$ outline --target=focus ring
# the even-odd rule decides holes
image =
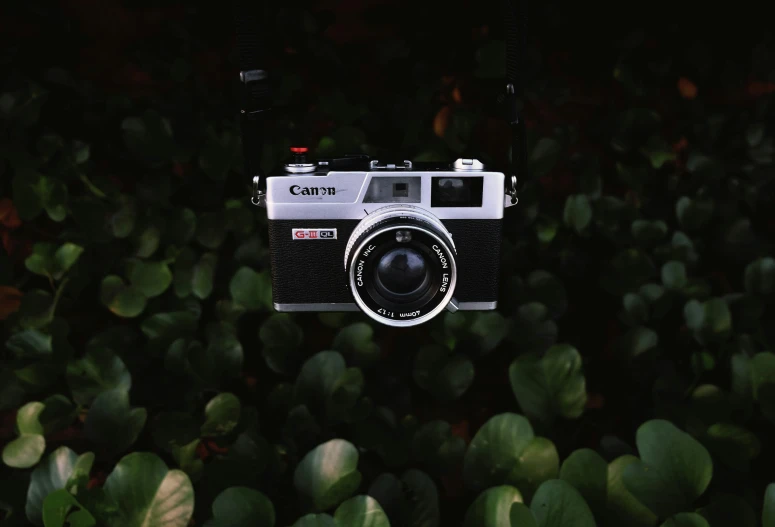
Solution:
[[[345,249],[344,260],[345,271],[347,270],[350,254],[356,242],[373,229],[379,226],[385,221],[404,216],[419,221],[423,221],[429,224],[434,228],[447,237],[450,243],[450,248],[454,253],[456,250],[451,235],[446,229],[441,221],[429,214],[422,208],[401,204],[403,205],[392,205],[376,210],[361,221],[352,232]]]

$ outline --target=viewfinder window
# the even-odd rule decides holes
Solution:
[[[431,202],[431,207],[481,207],[483,196],[483,177],[432,177]]]
[[[364,199],[364,203],[421,203],[421,178],[416,176],[401,177],[385,176],[373,176],[370,182]]]

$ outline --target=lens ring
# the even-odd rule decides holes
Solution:
[[[349,282],[355,302],[361,310],[373,319],[384,324],[396,327],[405,327],[417,325],[429,320],[445,309],[453,295],[457,277],[455,255],[443,235],[421,223],[395,222],[391,221],[380,225],[369,232],[360,240],[356,241],[357,247],[352,253],[348,267]],[[434,257],[432,261],[432,284],[430,290],[417,302],[406,305],[394,305],[375,293],[373,285],[366,279],[372,272],[379,253],[375,252],[377,248],[395,239],[394,232],[399,229],[405,229],[413,231],[413,238],[418,244],[426,246]]]
[[[445,227],[441,221],[424,209],[410,205],[402,204],[400,205],[391,205],[378,209],[367,215],[356,227],[351,234],[345,249],[344,260],[344,268],[347,270],[354,245],[366,233],[387,221],[391,220],[402,219],[402,218],[425,223],[431,229],[444,234],[449,248],[456,252],[454,241],[447,232]]]

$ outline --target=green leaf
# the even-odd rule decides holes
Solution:
[[[206,523],[206,527],[275,527],[275,512],[274,507],[269,499],[259,491],[245,487],[230,487],[219,494],[215,499],[212,505],[213,519]]]
[[[634,358],[655,348],[659,342],[658,334],[653,330],[647,327],[641,326],[630,328],[620,339],[618,345],[620,351],[625,358]]]
[[[332,422],[338,417],[343,419],[347,417],[347,411],[353,408],[358,401],[363,391],[364,383],[363,374],[359,368],[348,368],[337,380],[333,387],[327,406],[327,413]]]
[[[292,527],[339,527],[334,518],[327,514],[307,514],[296,521]]]
[[[744,282],[746,291],[753,294],[764,295],[772,294],[775,290],[775,258],[769,257],[765,257],[755,260],[747,265],[744,272]]]
[[[267,365],[273,372],[286,374],[295,372],[298,368],[302,361],[303,353],[301,346],[304,338],[302,329],[288,313],[275,313],[262,323],[259,332],[259,337],[263,345],[262,354]]]
[[[760,352],[755,355],[750,360],[751,384],[753,396],[755,400],[761,400],[764,394],[765,386],[769,384],[775,384],[775,353],[769,352]]]
[[[636,436],[636,442],[641,459],[627,466],[623,474],[623,480],[628,490],[639,500],[659,516],[666,517],[691,507],[695,499],[703,493],[709,484],[713,473],[712,459],[704,446],[688,434],[682,431],[670,422],[658,419],[649,421],[639,427]]]
[[[25,260],[25,264],[28,270],[32,272],[58,281],[78,260],[84,249],[77,245],[69,242],[63,244],[57,248],[52,244],[46,243],[36,243],[33,247],[33,253]]]
[[[45,449],[45,440],[43,436],[44,429],[39,420],[40,415],[44,409],[43,403],[37,402],[30,402],[21,407],[18,411],[16,417],[16,427],[20,436],[5,445],[2,454],[3,463],[14,468],[28,468],[38,463]]]
[[[113,214],[109,217],[108,224],[113,236],[120,239],[128,237],[132,232],[135,225],[137,213],[137,208],[133,198],[122,194],[119,198],[119,205]]]
[[[294,475],[294,485],[297,491],[311,500],[315,509],[319,511],[327,510],[335,506],[352,495],[360,484],[361,476],[357,469],[358,459],[358,452],[354,445],[342,439],[333,439],[314,448],[306,454],[296,468]]]
[[[686,325],[693,331],[695,339],[703,345],[713,342],[719,342],[727,339],[732,334],[732,315],[726,302],[718,298],[713,298],[704,302],[691,300],[685,304],[683,312]]]
[[[193,269],[192,284],[192,292],[197,298],[204,299],[208,298],[212,292],[213,288],[215,272],[218,258],[216,253],[205,253],[200,259]]]
[[[113,275],[109,275],[102,280],[100,296],[102,303],[113,313],[121,317],[128,318],[136,317],[144,311],[147,300],[145,295],[140,291],[134,287],[126,285],[120,277]]]
[[[35,243],[32,249],[32,253],[26,258],[25,263],[26,268],[31,272],[46,277],[53,278],[56,271],[55,254],[56,248],[53,244],[47,243]]]
[[[87,438],[113,453],[120,453],[130,447],[138,438],[146,422],[147,413],[144,408],[130,408],[128,392],[124,389],[118,388],[100,393],[94,400],[88,412],[84,427],[84,431]]]
[[[201,442],[198,438],[193,440],[189,444],[175,445],[171,446],[170,451],[172,456],[179,468],[195,480],[201,477],[204,467],[204,461],[200,458],[199,447]]]
[[[44,408],[39,416],[39,420],[43,427],[44,435],[59,431],[70,425],[75,418],[77,409],[67,397],[59,394],[55,394],[46,398],[43,402]]]
[[[585,230],[592,220],[592,209],[588,197],[582,193],[570,196],[566,199],[563,215],[563,220],[566,226],[574,229],[577,233],[581,234]]]
[[[415,434],[412,440],[412,452],[416,461],[426,464],[431,469],[440,474],[454,469],[463,458],[466,448],[466,444],[464,439],[453,434],[449,423],[441,420],[435,420],[423,424]]]
[[[203,247],[212,250],[218,249],[225,239],[227,232],[226,225],[222,213],[205,213],[200,216],[196,224],[196,238]]]
[[[439,503],[438,492],[436,486],[431,478],[423,472],[415,469],[409,469],[401,476],[401,482],[409,496],[410,504],[409,521],[408,525],[419,527],[438,527],[440,519]]]
[[[538,217],[534,224],[536,230],[536,234],[541,244],[548,245],[554,240],[558,232],[559,222],[556,218],[542,215]]]
[[[249,310],[269,309],[271,306],[271,282],[269,274],[265,272],[259,273],[248,267],[241,267],[233,277],[230,283],[230,291],[232,299]]]
[[[155,253],[159,246],[161,235],[160,229],[154,225],[150,225],[141,232],[137,233],[134,238],[135,250],[135,255],[139,258],[149,258]]]
[[[49,325],[53,319],[56,303],[51,294],[46,291],[40,290],[27,290],[22,297],[18,312],[20,319],[20,325],[25,329],[42,329]]]
[[[328,400],[332,394],[337,381],[344,374],[346,367],[344,359],[340,353],[332,351],[324,351],[316,354],[304,363],[297,378],[295,386],[295,399],[304,403],[309,407],[317,411],[324,411]]]
[[[141,324],[141,330],[149,339],[154,340],[173,341],[177,338],[183,336],[187,336],[194,332],[197,326],[197,319],[195,315],[189,311],[172,311],[174,312],[157,313],[146,318]]]
[[[6,347],[15,354],[18,359],[38,359],[48,357],[53,353],[52,344],[53,341],[52,336],[36,329],[29,329],[15,334],[10,337],[6,343]]]
[[[640,325],[648,321],[649,315],[649,306],[641,295],[634,293],[626,293],[623,298],[623,305],[626,315],[627,323],[633,325]]]
[[[539,270],[534,271],[529,274],[525,282],[526,288],[525,303],[529,302],[538,302],[547,308],[549,318],[556,319],[563,315],[567,309],[568,303],[567,294],[562,282],[554,275],[544,270]]]
[[[640,150],[641,153],[648,158],[653,168],[659,170],[667,162],[675,161],[676,157],[676,154],[668,143],[661,137],[656,135],[652,135],[644,146]]]
[[[211,339],[208,345],[204,350],[200,346],[192,348],[188,354],[188,360],[193,370],[199,378],[203,380],[211,386],[216,387],[223,382],[232,381],[241,375],[244,353],[240,340],[235,335],[223,334]]]
[[[544,482],[538,489],[531,502],[530,508],[536,518],[539,527],[595,527],[596,525],[593,515],[584,499],[575,488],[565,481],[555,479]]]
[[[467,391],[474,379],[474,365],[463,353],[454,353],[446,347],[438,345],[430,345],[421,348],[415,357],[413,372],[413,378],[420,387],[428,391],[438,400],[447,402],[457,399]]]
[[[557,162],[561,149],[559,142],[553,138],[549,137],[542,137],[536,143],[530,153],[529,164],[529,171],[535,178],[539,178],[548,173],[554,166]],[[503,68],[501,63],[500,68]]]
[[[26,509],[26,515],[30,522],[40,526],[43,522],[43,510],[45,497],[56,491],[61,489],[74,494],[79,486],[85,487],[94,459],[94,454],[90,452],[79,455],[63,445],[47,456],[45,461],[36,467],[33,471],[27,492]]]
[[[510,516],[510,525],[513,527],[538,527],[537,520],[531,509],[524,504],[520,503],[515,503],[511,505]]]
[[[387,516],[382,509],[377,501],[370,496],[360,495],[349,499],[340,505],[335,512],[334,517],[337,527],[390,527],[390,523]]]
[[[489,488],[481,493],[468,508],[463,522],[464,527],[537,527],[537,523],[528,508],[529,516],[525,516],[524,512],[520,512],[523,518],[527,518],[526,523],[517,523],[512,520],[512,511],[515,505],[524,503],[522,496],[516,488],[506,485],[502,485]]]
[[[56,266],[56,273],[55,278],[61,278],[77,261],[84,250],[82,247],[72,243],[65,243],[57,249],[54,255],[54,259]]]
[[[558,452],[553,442],[547,438],[535,437],[528,445],[522,453],[520,465],[513,470],[509,477],[509,482],[518,488],[522,489],[524,495],[527,499],[531,499],[539,485],[543,482],[557,477],[560,469],[560,461]]]
[[[66,524],[71,527],[91,527],[96,525],[96,520],[67,490],[61,489],[52,493],[46,497],[43,503],[43,507],[42,520],[45,527],[62,527]],[[71,512],[74,507],[77,511]]]
[[[82,358],[74,360],[68,363],[66,373],[67,382],[72,392],[74,400],[81,405],[88,405],[102,392],[116,388],[128,391],[131,386],[131,376],[122,359],[107,348],[96,348],[88,351]]]
[[[578,491],[595,513],[601,515],[606,510],[607,494],[608,465],[602,457],[591,449],[584,448],[575,451],[563,462],[560,471],[560,479],[569,483]]]
[[[600,280],[602,287],[609,292],[618,296],[635,290],[656,275],[656,269],[652,261],[646,253],[639,249],[631,248],[619,252],[613,259],[609,265],[604,267]]]
[[[485,354],[494,350],[506,337],[510,330],[510,321],[504,318],[502,314],[496,311],[487,311],[473,313],[473,321],[470,326],[469,330],[476,340],[476,348],[480,354]]]
[[[151,165],[156,165],[171,160],[176,149],[172,134],[172,130],[169,120],[163,117],[154,110],[147,110],[142,117],[126,117],[120,125],[123,131],[125,144],[130,153],[140,160]]]
[[[690,512],[688,513],[679,513],[669,518],[663,523],[662,522],[661,527],[710,527],[707,521],[701,515]]]
[[[170,243],[177,246],[183,246],[187,244],[192,240],[196,233],[196,215],[194,211],[188,208],[183,208],[176,211],[168,223],[166,232],[169,237]]]
[[[405,525],[415,527],[439,527],[439,511],[438,492],[432,479],[425,473],[411,468],[403,474],[400,480],[391,473],[382,473],[370,486],[368,494],[376,500],[381,506],[394,525]]]
[[[2,458],[4,463],[10,467],[23,469],[31,467],[38,463],[45,449],[45,440],[43,436],[39,434],[23,434],[6,444],[2,452]]]
[[[762,527],[775,527],[775,483],[770,483],[766,488],[764,496],[762,519]]]
[[[640,462],[636,456],[624,455],[611,462],[608,467],[607,493],[608,499],[607,506],[608,510],[606,516],[610,521],[610,525],[628,525],[634,527],[653,527],[657,521],[657,516],[630,493],[623,481],[623,473],[628,466]]]
[[[552,346],[541,359],[527,355],[519,358],[512,363],[509,369],[509,376],[512,390],[525,414],[546,422],[551,422],[557,416],[571,419],[577,418],[583,413],[587,399],[585,379],[581,371],[582,363],[581,356],[574,347],[565,344]]]
[[[749,461],[757,457],[761,450],[761,444],[759,439],[754,433],[742,426],[736,424],[719,422],[710,426],[706,432],[703,441],[712,453],[733,468],[744,471],[748,471]]]
[[[638,243],[649,248],[653,246],[664,238],[668,231],[668,226],[664,221],[660,220],[651,221],[649,220],[638,219],[633,222],[630,229],[633,237]]]
[[[373,342],[374,329],[368,324],[363,322],[359,322],[347,326],[341,329],[336,335],[332,344],[332,348],[352,358],[352,362],[357,365],[363,365],[371,363],[375,361],[379,358],[380,350],[379,346]]]
[[[196,264],[196,254],[188,247],[184,247],[177,256],[174,264],[173,279],[173,286],[176,296],[180,298],[184,298],[190,295],[193,290],[193,284],[194,268]]]
[[[117,527],[187,527],[194,510],[194,491],[188,476],[180,470],[169,470],[163,461],[155,454],[135,452],[127,455],[121,459],[106,480],[104,485],[105,495],[117,505],[117,512],[109,525]]]
[[[205,407],[205,421],[201,428],[201,434],[205,437],[215,437],[228,435],[239,423],[241,408],[240,400],[233,393],[221,393],[210,400]]]
[[[43,434],[44,430],[39,420],[40,415],[43,411],[45,406],[40,402],[30,402],[21,407],[18,411],[16,417],[16,424],[19,434]]]
[[[684,288],[687,284],[686,268],[683,262],[675,261],[671,261],[664,264],[661,271],[662,282],[667,289],[680,290]]]
[[[466,485],[473,489],[478,490],[501,484],[513,484],[527,493],[532,493],[535,488],[547,479],[556,477],[559,466],[558,454],[552,443],[544,438],[535,437],[531,425],[525,417],[511,413],[503,413],[490,418],[475,435],[464,457],[463,478]]]
[[[152,298],[160,295],[172,284],[172,274],[168,266],[165,262],[156,262],[138,261],[132,265],[128,276],[131,286],[148,298]]]
[[[714,203],[712,199],[708,198],[701,198],[694,200],[683,195],[676,203],[676,215],[683,230],[690,232],[694,232],[700,229],[711,219],[714,209]]]

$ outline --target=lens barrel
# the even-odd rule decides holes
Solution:
[[[345,268],[356,304],[370,317],[384,324],[403,327],[417,325],[432,318],[444,309],[452,298],[457,277],[454,245],[449,234],[440,221],[425,210],[405,205],[385,207],[371,214],[358,225],[351,236],[345,254]]]

